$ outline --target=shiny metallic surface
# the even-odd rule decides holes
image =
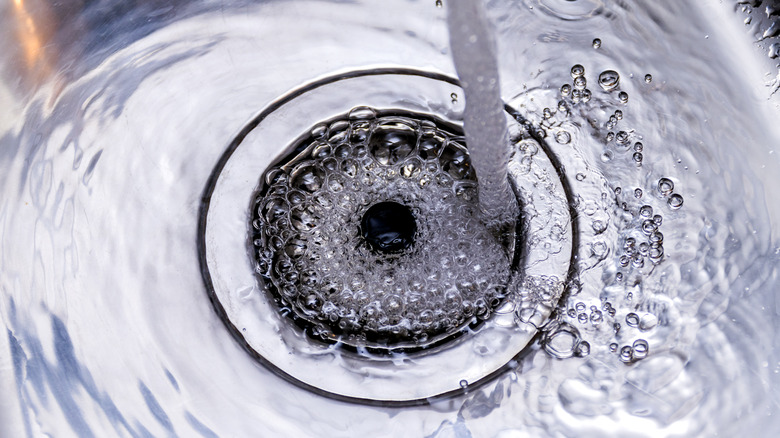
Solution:
[[[540,151],[528,143],[509,165],[513,176],[543,174],[557,203],[561,180],[573,186],[572,219],[554,212],[537,218],[547,231],[536,242],[540,257],[568,269],[570,247],[545,241],[548,227],[582,234],[576,260],[578,282],[568,284],[560,308],[526,309],[523,346],[552,313],[557,318],[541,338],[499,371],[478,358],[507,348],[486,340],[469,348],[474,377],[492,373],[482,386],[448,376],[425,392],[406,357],[391,365],[411,375],[393,397],[413,400],[458,387],[457,395],[402,408],[331,399],[291,384],[255,360],[224,326],[204,286],[198,250],[198,217],[212,170],[239,133],[280,98],[323,79],[359,71],[406,68],[455,78],[442,2],[431,0],[345,1],[0,0],[0,327],[0,437],[51,436],[519,436],[702,436],[746,434],[771,437],[780,425],[780,312],[777,299],[780,210],[777,113],[780,109],[777,9],[771,1],[626,2],[621,0],[522,0],[486,2],[490,18],[496,23],[503,100],[535,124],[561,162],[543,166],[529,158]],[[646,201],[662,214],[665,258],[657,265],[620,264],[630,212]],[[262,297],[256,283],[232,272],[251,270],[250,258],[240,254],[221,266],[229,280],[221,284],[243,313]],[[334,386],[331,390],[358,398],[362,384],[378,392],[392,373],[366,372],[343,389],[316,365],[308,376]],[[558,91],[577,63],[585,64],[594,100],[575,105]],[[465,105],[457,90],[443,90],[440,97],[426,101],[423,92],[403,101],[409,111],[444,112]],[[618,151],[603,124],[617,109],[627,130],[645,143],[644,150]],[[315,107],[304,127],[349,111],[349,96]],[[599,71],[618,70],[627,101],[595,87]],[[230,232],[239,245],[245,244],[246,217],[237,214],[214,226],[214,235]],[[686,203],[674,210],[656,189],[660,177],[671,177]],[[362,367],[320,347],[302,353],[360,374]],[[245,208],[261,168],[236,184],[249,194],[236,200]],[[269,144],[254,138],[266,162],[287,145]],[[506,332],[518,331],[514,310],[498,321]],[[284,331],[276,318],[260,313],[270,334]],[[526,199],[546,192],[529,180]]]

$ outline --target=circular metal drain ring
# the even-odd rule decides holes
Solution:
[[[473,386],[487,380],[515,358],[536,334],[538,325],[547,319],[562,291],[562,283],[550,292],[551,305],[527,309],[501,308],[486,326],[453,342],[420,355],[378,357],[368,353],[361,355],[342,354],[335,346],[315,345],[304,334],[292,330],[258,283],[246,251],[248,201],[256,189],[256,178],[280,156],[287,153],[280,145],[287,145],[317,122],[361,105],[433,114],[454,124],[460,121],[464,105],[451,97],[461,92],[455,79],[440,74],[401,69],[387,69],[355,72],[320,80],[288,94],[266,108],[240,132],[215,167],[204,194],[199,223],[199,246],[202,272],[209,296],[217,312],[233,334],[253,357],[280,376],[297,385],[326,396],[348,401],[385,405],[420,405],[433,398],[463,392],[464,381]],[[556,168],[539,143],[526,136],[510,162],[510,175],[516,184],[523,206],[523,239],[527,244],[520,270],[528,278],[554,278],[565,280],[568,274],[573,246],[573,232],[566,191]],[[550,235],[553,224],[562,238],[560,248],[553,252],[543,246],[536,237]],[[507,114],[507,120],[518,131],[522,131],[520,124]],[[534,314],[517,319],[528,309]],[[317,117],[312,116],[310,108],[317,108]]]

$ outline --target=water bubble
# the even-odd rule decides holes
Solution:
[[[660,227],[661,226],[663,222],[663,218],[661,215],[657,214],[653,216],[653,220],[656,225]]]
[[[573,103],[577,103],[580,102],[582,95],[582,91],[578,89],[574,89],[571,93],[571,98]]]
[[[640,330],[645,331],[655,328],[658,323],[658,318],[654,315],[649,313],[642,316],[640,320],[639,327]]]
[[[551,110],[549,109],[551,108],[544,108],[543,111],[543,118],[546,119],[550,119],[553,115]]]
[[[630,258],[628,256],[624,255],[619,258],[619,263],[622,267],[626,267],[628,266],[630,262]]]
[[[587,323],[588,319],[588,315],[584,313],[580,313],[578,316],[578,323],[579,321],[582,325],[583,324]]]
[[[592,97],[592,93],[589,89],[585,88],[587,89],[582,90],[582,96],[581,94],[582,101],[586,103],[590,101]]]
[[[590,344],[586,341],[580,341],[577,346],[575,351],[575,355],[578,357],[585,357],[589,355],[590,353]]]
[[[567,96],[570,94],[571,90],[571,85],[567,84],[561,85],[560,92],[562,96]]]
[[[633,350],[631,346],[624,346],[620,349],[619,358],[623,363],[628,363],[632,362],[633,358]]]
[[[606,138],[607,142],[613,141],[615,137],[615,133],[613,132],[608,132]]]
[[[612,343],[609,345],[609,349],[611,353],[617,352],[618,348],[618,344],[616,343]]]
[[[628,313],[625,319],[627,325],[631,327],[637,327],[639,324],[639,320],[640,322],[639,316],[635,313]]]
[[[359,106],[354,108],[349,112],[348,117],[351,120],[370,120],[375,119],[377,115],[375,110],[372,108],[363,106]]]
[[[453,92],[450,96],[452,105],[453,104],[456,104],[458,101],[458,96],[457,94]]]
[[[599,49],[601,46],[602,42],[599,38],[595,38],[592,42],[592,47],[595,49]]]
[[[577,181],[583,181],[586,177],[586,175],[582,173],[577,173],[575,177]]]
[[[615,140],[616,138],[616,142],[622,145],[628,144],[629,140],[629,136],[627,132],[623,131],[619,131],[616,135]]]
[[[639,142],[636,142],[633,147],[634,151],[638,152],[642,152],[643,150],[643,143]]]
[[[639,209],[640,216],[647,218],[651,218],[653,215],[653,209],[652,207],[648,205],[644,205]]]
[[[681,208],[683,204],[684,201],[682,196],[676,193],[671,195],[668,201],[668,203],[669,207],[675,210]]]
[[[598,82],[602,89],[606,91],[610,91],[616,88],[619,84],[619,75],[616,71],[612,70],[605,70],[600,74],[598,78]]]
[[[632,155],[632,159],[638,164],[641,164],[643,160],[643,154],[640,152],[636,152]]]
[[[618,97],[621,103],[626,104],[628,101],[628,97],[629,99],[628,93],[621,91],[618,95]]]
[[[438,8],[442,8],[443,3],[442,0],[436,0],[435,3],[436,7]]]
[[[614,113],[614,118],[615,116],[616,120],[622,120],[623,116],[623,114],[622,110],[616,110]]]
[[[670,194],[674,189],[674,184],[670,179],[666,178],[661,178],[658,183],[658,189],[661,195],[666,196]]]
[[[560,144],[566,144],[570,143],[571,139],[571,137],[570,133],[564,130],[559,130],[555,135],[555,137],[556,141]]]
[[[461,381],[460,379],[459,385],[462,389],[466,389],[468,386],[468,381],[466,379],[462,379]]]
[[[370,152],[379,163],[383,165],[394,164],[405,158],[411,153],[417,142],[417,136],[415,130],[411,127],[402,123],[387,123],[377,127],[371,136],[369,147]]]
[[[585,70],[583,66],[579,64],[575,64],[571,69],[570,73],[572,78],[582,77],[584,75],[585,71]]]
[[[587,85],[587,81],[585,77],[583,76],[578,76],[574,79],[573,83],[575,88],[579,90],[584,90]]]
[[[652,81],[652,75],[650,74],[646,74],[644,78],[644,79],[646,83],[651,83]]]
[[[291,186],[300,190],[312,193],[318,191],[323,185],[325,174],[321,169],[311,164],[304,163],[295,169],[292,173]]]
[[[643,221],[642,225],[642,229],[643,233],[649,236],[654,234],[657,229],[657,227],[654,222],[650,219]]]
[[[639,339],[634,342],[632,346],[633,352],[633,359],[638,360],[644,359],[647,355],[649,351],[649,346],[647,341],[643,339]]]
[[[634,195],[637,199],[642,198],[643,194],[643,192],[641,188],[636,188],[634,191]]]
[[[545,351],[552,356],[559,359],[563,359],[571,357],[576,353],[576,348],[580,342],[578,333],[576,328],[568,324],[563,323],[554,329],[546,333],[542,341]]]

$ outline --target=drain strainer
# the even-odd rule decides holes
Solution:
[[[251,355],[275,372],[294,383],[327,396],[369,403],[417,404],[480,383],[501,369],[522,351],[551,312],[563,290],[572,254],[572,232],[567,199],[557,172],[541,144],[526,134],[523,126],[506,113],[515,141],[509,175],[520,201],[521,213],[516,231],[503,239],[483,225],[479,218],[477,178],[459,125],[464,105],[452,97],[461,92],[454,79],[434,74],[396,69],[353,73],[322,80],[294,91],[264,109],[232,143],[214,171],[205,194],[200,226],[202,268],[208,291],[218,313]]]
[[[431,118],[408,112],[383,113],[361,106],[340,118],[313,127],[312,134],[300,143],[288,159],[266,170],[252,213],[253,243],[257,269],[282,309],[314,339],[377,352],[387,350],[407,352],[440,344],[485,320],[500,303],[510,279],[512,250],[503,247],[479,219],[477,184],[462,135]]]

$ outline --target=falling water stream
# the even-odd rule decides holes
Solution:
[[[771,1],[626,2],[618,0],[488,0],[482,12],[454,2],[402,0],[376,2],[286,1],[88,3],[73,5],[37,0],[0,3],[0,255],[0,319],[7,331],[0,338],[0,436],[279,436],[602,437],[775,436],[780,427],[780,307],[777,301],[780,222],[777,35],[778,9]],[[494,206],[509,206],[517,223],[498,232],[481,217],[507,214]]]

